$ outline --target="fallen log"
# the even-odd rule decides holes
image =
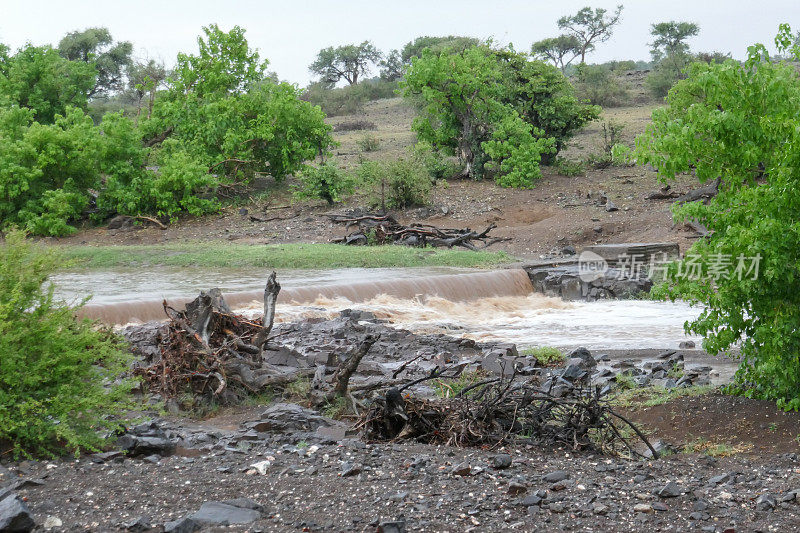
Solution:
[[[683,195],[678,197],[675,201],[676,203],[681,204],[694,201],[711,199],[718,194],[719,186],[721,182],[721,178],[718,178],[708,185],[690,191]]]

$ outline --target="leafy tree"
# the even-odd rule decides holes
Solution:
[[[658,97],[664,97],[672,86],[679,80],[685,78],[684,69],[693,59],[690,53],[686,39],[699,33],[699,25],[692,23],[671,21],[652,25],[651,30],[654,40],[651,44],[651,53],[655,66],[646,80],[646,84],[652,93]]]
[[[435,36],[421,36],[407,43],[401,51],[401,58],[404,64],[410,64],[411,59],[415,57],[421,57],[423,50],[430,49],[433,53],[438,54],[445,51],[460,52],[477,45],[481,44],[480,39],[473,37],[448,35],[439,37]]]
[[[531,50],[531,54],[535,57],[541,59],[548,59],[563,72],[582,52],[582,48],[581,43],[575,35],[561,35],[557,37],[544,39],[533,43]]]
[[[404,65],[399,50],[392,50],[380,63],[381,68],[380,75],[381,79],[392,82],[400,80],[403,75]]]
[[[327,161],[316,167],[307,167],[298,175],[299,185],[295,191],[295,196],[302,199],[323,199],[331,206],[342,199],[342,195],[353,192],[354,184],[352,178],[332,161]]]
[[[381,58],[381,54],[370,41],[365,41],[360,44],[352,44],[336,47],[330,47],[320,50],[316,59],[309,67],[310,72],[319,76],[323,82],[333,85],[344,79],[351,85],[357,84],[360,76],[368,74],[372,65],[378,63]]]
[[[800,104],[800,79],[792,64],[772,60],[763,45],[750,46],[748,58],[743,65],[731,59],[723,63],[694,63],[688,67],[688,78],[677,83],[667,98],[668,107],[654,111],[652,124],[637,141],[637,161],[652,164],[665,180],[692,170],[701,182],[718,181],[719,193],[706,204],[695,201],[676,208],[675,215],[678,220],[694,219],[707,227],[712,233],[692,246],[682,264],[673,265],[662,294],[705,304],[705,310],[685,328],[705,337],[703,347],[712,354],[722,353],[739,344],[742,358],[736,377],[736,389],[747,396],[775,400],[784,408],[800,410],[800,265],[796,256],[800,245],[800,228],[797,217],[800,204],[800,124],[796,110]],[[791,36],[789,25],[782,25],[776,43],[783,52],[790,50]],[[689,262],[701,266],[701,270],[690,269]]]
[[[59,41],[58,50],[61,56],[71,61],[79,61],[93,64],[97,70],[96,83],[89,93],[88,97],[104,96],[122,89],[124,85],[124,77],[126,68],[131,64],[132,44],[126,41],[115,43],[108,29],[103,27],[95,27],[69,33]]]
[[[585,64],[577,66],[574,86],[579,96],[593,104],[605,107],[610,107],[622,105],[628,100],[629,94],[611,69],[603,65],[594,65]]]
[[[578,40],[581,60],[581,64],[585,63],[585,55],[594,49],[597,43],[605,42],[611,38],[615,26],[621,22],[621,13],[624,7],[620,4],[613,13],[608,13],[607,9],[597,8],[593,10],[589,7],[584,7],[574,15],[561,17],[558,21],[558,26],[561,30],[565,30]]]
[[[494,50],[486,46],[477,46],[458,52],[445,51],[437,54],[425,49],[422,56],[413,60],[403,83],[404,95],[421,99],[424,113],[414,120],[413,127],[419,139],[437,149],[457,155],[464,165],[463,175],[478,179],[485,177],[488,171],[495,172],[498,182],[506,186],[530,187],[540,175],[539,163],[555,153],[575,130],[597,115],[597,110],[579,104],[568,81],[557,68],[508,49]]]
[[[651,34],[654,38],[654,42],[650,43],[651,49],[651,55],[655,63],[668,56],[687,56],[689,51],[689,45],[685,42],[689,38],[698,35],[700,30],[699,25],[694,23],[670,21],[651,25]]]
[[[45,124],[53,124],[57,115],[64,115],[69,106],[86,109],[89,96],[95,84],[96,70],[92,64],[70,61],[61,57],[57,51],[48,46],[38,47],[27,45],[5,61],[5,72],[0,74],[0,98],[4,97],[12,104],[33,110],[35,121]]]
[[[97,450],[104,442],[100,430],[110,431],[119,427],[112,415],[119,415],[128,406],[127,397],[131,387],[130,380],[117,380],[127,368],[130,360],[110,331],[96,329],[90,322],[74,318],[75,309],[55,302],[53,296],[53,287],[47,283],[48,277],[64,263],[57,255],[25,240],[25,235],[20,230],[6,234],[4,243],[0,247],[0,351],[3,355],[0,359],[0,444],[9,445],[15,454],[53,454],[65,451]]]
[[[145,95],[148,95],[148,109],[147,118],[151,116],[156,94],[167,78],[167,72],[164,64],[151,59],[147,63],[135,61],[128,66],[127,73],[129,89],[133,90],[137,100],[137,120],[141,112],[142,101]]]

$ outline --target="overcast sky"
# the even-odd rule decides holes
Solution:
[[[416,36],[457,34],[493,38],[502,43],[512,42],[518,50],[527,50],[533,41],[558,34],[557,19],[586,5],[611,9],[620,1],[472,0],[329,0],[159,0],[120,1],[116,0],[0,0],[0,40],[15,49],[30,41],[35,44],[56,43],[66,32],[93,26],[107,26],[116,39],[134,42],[136,57],[161,59],[170,67],[178,51],[196,51],[196,38],[202,26],[214,22],[226,30],[235,25],[244,27],[251,46],[256,47],[282,79],[304,85],[311,79],[307,69],[321,47],[371,40],[383,51],[401,47]],[[648,59],[649,24],[669,20],[690,21],[700,24],[701,34],[690,42],[693,50],[733,52],[734,57],[743,58],[748,45],[758,42],[771,45],[779,23],[790,22],[800,31],[800,0],[627,0],[622,21],[611,40],[602,44],[586,59],[590,62],[602,62],[614,59]]]

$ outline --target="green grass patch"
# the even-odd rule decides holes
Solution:
[[[650,407],[664,404],[677,398],[695,396],[701,396],[709,394],[715,390],[715,386],[710,385],[704,386],[680,387],[669,389],[655,386],[645,387],[636,387],[624,389],[615,396],[611,403],[616,406],[625,407]]]
[[[359,247],[331,244],[302,244],[256,245],[209,242],[197,242],[160,245],[99,246],[66,246],[61,249],[66,258],[73,261],[78,268],[95,269],[119,267],[162,266],[251,267],[265,267],[277,269],[314,269],[441,266],[464,267],[490,267],[513,262],[514,258],[503,252],[495,252],[414,248],[405,246],[379,246]]]
[[[525,356],[533,356],[542,366],[558,366],[565,362],[566,358],[563,352],[556,348],[547,346],[535,347],[526,349],[520,352],[520,355]]]
[[[462,372],[458,378],[452,379],[438,379],[433,382],[433,386],[437,396],[441,398],[453,398],[469,387],[473,386],[487,378],[488,375],[484,371],[477,370],[470,372]],[[479,388],[475,388],[466,393],[466,396],[478,392]]]

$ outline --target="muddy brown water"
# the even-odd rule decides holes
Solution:
[[[393,325],[421,333],[442,333],[485,341],[513,342],[522,348],[534,346],[553,346],[561,348],[584,346],[590,349],[621,349],[676,348],[683,339],[699,342],[700,338],[685,336],[683,323],[696,317],[701,310],[682,303],[639,301],[568,302],[534,293],[525,270],[513,269],[486,271],[446,268],[399,268],[395,269],[345,269],[330,271],[282,271],[279,275],[282,286],[276,320],[280,322],[318,317],[330,318],[347,308],[364,309]],[[254,315],[262,311],[262,288],[267,272],[224,270],[163,269],[148,271],[113,271],[68,273],[55,279],[62,298],[75,301],[91,290],[96,294],[94,300],[82,309],[85,316],[116,325],[164,318],[162,300],[179,308],[203,289],[219,286],[232,308]]]

